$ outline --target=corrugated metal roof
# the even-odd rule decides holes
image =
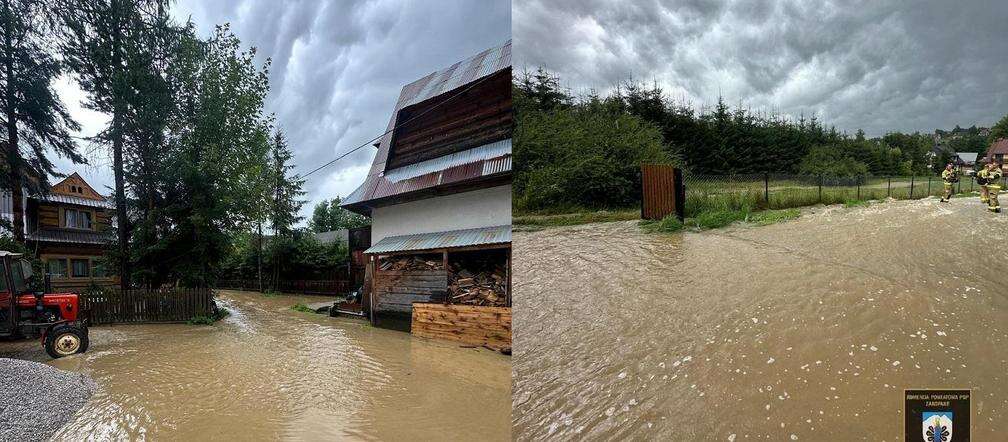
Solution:
[[[69,243],[90,244],[104,244],[111,241],[112,237],[108,234],[90,231],[81,231],[65,229],[42,229],[27,235],[27,239],[33,241]]]
[[[454,90],[511,66],[511,43],[509,39],[504,45],[488,49],[468,59],[456,63],[449,67],[429,75],[424,79],[427,79],[414,95],[403,102],[399,108],[410,106]]]
[[[489,49],[446,68],[423,77],[403,87],[388,124],[387,131],[378,144],[378,149],[368,176],[363,183],[342,201],[341,206],[353,208],[357,204],[370,200],[432,186],[433,178],[423,178],[419,175],[404,179],[400,185],[395,186],[383,176],[388,158],[393,129],[396,125],[399,112],[403,108],[447,93],[480,79],[511,67],[511,41],[509,40],[501,46]],[[496,168],[499,172],[510,171],[510,151],[507,159],[483,159],[492,163],[485,167]],[[469,175],[473,178],[488,174]],[[459,180],[466,174],[457,174]]]
[[[394,169],[385,175],[370,176],[361,187],[345,199],[343,205],[366,200],[375,200],[432,188],[443,185],[510,172],[512,164],[511,156],[511,140],[508,139],[465,151]]]
[[[504,156],[512,154],[512,144],[511,139],[506,139],[436,158],[392,169],[384,173],[384,177],[390,181],[396,182],[430,173],[444,170],[453,167]]]
[[[377,254],[418,250],[426,250],[452,248],[481,245],[511,243],[511,225],[501,225],[488,227],[397,236],[384,238],[364,252],[368,254]]]
[[[70,204],[92,207],[111,209],[114,208],[113,204],[107,200],[96,200],[61,194],[55,193],[51,193],[48,195],[31,195],[30,198],[42,201]]]

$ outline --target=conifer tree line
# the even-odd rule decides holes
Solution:
[[[26,197],[20,189],[43,194],[60,174],[51,161],[54,156],[86,165],[85,148],[109,158],[114,175],[114,230],[106,257],[125,287],[156,287],[168,284],[205,287],[228,270],[223,267],[250,236],[256,238],[259,270],[265,253],[285,253],[280,248],[264,249],[263,237],[267,235],[281,243],[296,236],[304,194],[286,137],[263,107],[268,88],[269,60],[257,65],[255,48],[245,47],[226,24],[217,26],[209,36],[200,36],[193,22],[179,23],[170,17],[168,0],[0,0],[0,78],[4,187],[12,190],[16,217],[11,227],[15,241],[25,242],[20,213]],[[83,106],[108,116],[108,125],[88,140],[73,138],[80,128],[54,90],[54,80],[63,76],[73,79],[87,95]]]
[[[687,173],[705,175],[747,175],[778,174],[823,175],[841,177],[935,174],[951,159],[950,151],[983,153],[1002,126],[1008,126],[1008,116],[992,129],[991,136],[968,135],[953,140],[945,150],[936,149],[932,134],[891,132],[879,137],[867,137],[861,129],[851,135],[828,126],[813,115],[792,117],[727,105],[722,97],[708,109],[673,100],[656,84],[625,82],[603,97],[593,91],[575,95],[562,86],[559,78],[543,69],[516,74],[512,87],[516,112],[514,193],[516,210],[542,210],[576,206],[596,208],[628,207],[639,203],[640,162],[668,162],[680,165]]]

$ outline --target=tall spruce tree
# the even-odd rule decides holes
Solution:
[[[131,224],[127,207],[124,164],[130,95],[137,94],[139,82],[143,81],[144,75],[133,75],[149,68],[145,63],[135,64],[136,58],[128,56],[147,42],[146,36],[152,32],[151,23],[155,22],[167,4],[167,0],[65,0],[59,11],[63,24],[62,52],[67,64],[75,75],[82,89],[88,94],[87,108],[110,115],[111,120],[107,127],[94,138],[95,142],[109,147],[112,155],[115,186],[115,197],[118,244],[116,255],[122,288],[130,287],[130,264],[128,248]]]
[[[274,286],[279,281],[280,269],[278,255],[281,249],[280,245],[291,238],[292,226],[304,219],[299,213],[305,201],[301,199],[305,193],[302,189],[305,180],[292,173],[294,166],[291,162],[293,156],[289,148],[284,134],[278,129],[275,133],[271,145],[270,154],[271,178],[270,221],[274,236],[272,243],[271,252],[274,273],[273,278]]]
[[[0,91],[2,95],[0,118],[3,123],[5,180],[2,185],[10,190],[12,195],[13,215],[12,231],[17,242],[25,242],[23,212],[24,200],[23,187],[35,193],[48,191],[48,176],[60,176],[47,156],[47,152],[53,152],[76,163],[86,163],[85,159],[79,154],[71,134],[79,128],[55,93],[52,87],[53,80],[60,75],[62,67],[54,56],[55,51],[50,42],[56,24],[47,12],[51,2],[35,0],[3,0],[0,4]]]

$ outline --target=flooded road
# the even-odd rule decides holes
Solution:
[[[919,388],[972,388],[972,435],[978,440],[999,440],[1008,416],[1008,214],[991,214],[974,198],[955,199],[950,205],[933,199],[892,202],[859,208],[820,207],[793,221],[762,227],[737,226],[702,233],[646,234],[633,221],[515,233],[514,432],[519,439],[648,438],[695,440],[903,440],[903,390]]]
[[[87,353],[50,362],[34,340],[8,356],[37,359],[63,369],[91,374],[100,389],[74,420],[55,435],[55,440],[111,439],[202,440],[239,437],[244,440],[309,440],[354,439],[377,440],[510,440],[510,358],[488,350],[466,349],[453,344],[411,337],[408,333],[371,328],[365,321],[302,313],[289,309],[292,304],[324,301],[328,298],[292,296],[266,297],[257,293],[221,291],[217,299],[233,313],[214,326],[160,325],[127,325],[91,328],[91,347]],[[12,350],[6,342],[0,352]]]

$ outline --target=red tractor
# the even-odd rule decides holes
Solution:
[[[84,321],[78,319],[80,314],[80,301],[78,295],[72,293],[44,294],[40,292],[32,293],[28,284],[32,277],[31,263],[20,254],[0,250],[0,338],[40,338],[46,352],[54,359],[86,351],[89,344],[88,330]]]

